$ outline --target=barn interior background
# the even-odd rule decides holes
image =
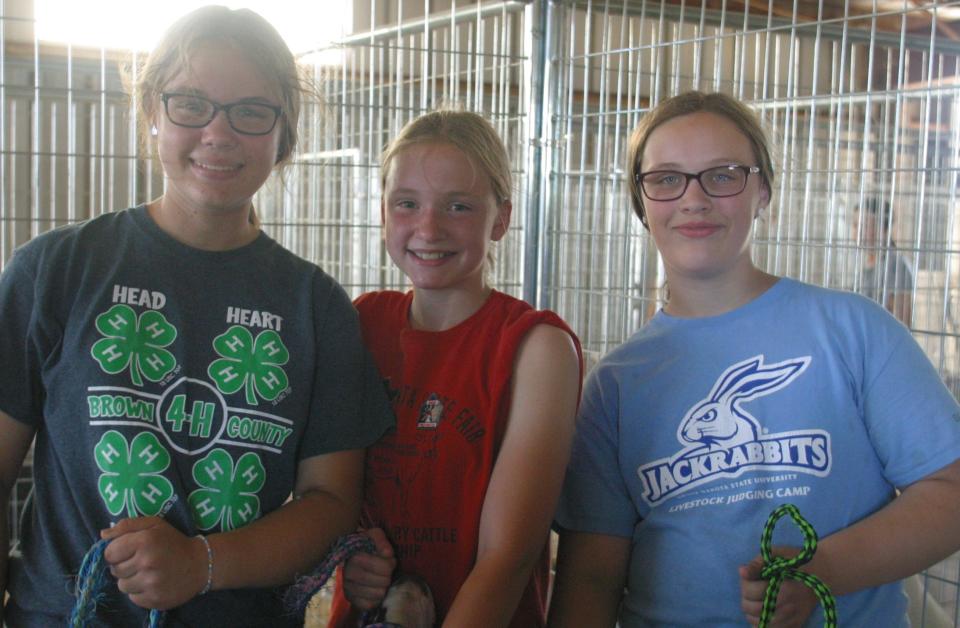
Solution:
[[[294,47],[304,67],[318,80],[324,101],[310,104],[302,122],[303,149],[282,180],[275,180],[256,199],[266,230],[290,249],[326,268],[355,296],[365,290],[403,286],[403,279],[390,263],[380,240],[378,152],[408,119],[442,104],[458,104],[486,114],[509,144],[515,170],[514,222],[495,263],[497,287],[561,314],[579,334],[591,364],[645,322],[662,302],[663,270],[652,242],[629,210],[624,165],[627,136],[642,114],[661,99],[689,88],[727,92],[751,102],[763,115],[777,146],[778,175],[772,208],[756,225],[756,258],[766,270],[817,284],[882,295],[893,289],[879,272],[871,284],[862,274],[872,251],[895,245],[912,272],[907,323],[955,395],[960,391],[960,224],[956,191],[960,142],[960,3],[913,0],[736,0],[570,1],[342,0],[338,36],[303,36]],[[0,0],[0,265],[27,239],[54,227],[143,202],[162,192],[162,176],[149,151],[137,146],[134,117],[118,68],[133,71],[149,43],[65,42],[43,36],[53,0]],[[917,578],[915,625],[960,627],[960,562],[954,557]],[[75,2],[116,31],[132,31],[119,7]],[[260,11],[283,30],[278,11],[296,16],[302,5],[275,2]],[[855,212],[861,201],[876,197],[891,204],[889,216]],[[14,522],[30,487],[29,462],[8,514]],[[869,227],[880,233],[885,221],[888,239],[867,238]]]

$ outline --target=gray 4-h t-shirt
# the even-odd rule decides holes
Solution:
[[[366,447],[393,422],[380,379],[362,346],[357,316],[342,288],[319,268],[297,257],[263,234],[248,246],[225,252],[197,251],[170,238],[156,226],[142,206],[43,234],[17,251],[0,281],[0,410],[36,428],[34,498],[25,513],[20,559],[11,564],[7,621],[14,625],[62,625],[74,602],[71,592],[83,555],[99,537],[99,530],[128,517],[160,515],[185,534],[214,533],[239,528],[280,507],[291,493],[299,460],[333,451]],[[276,590],[211,592],[169,613],[166,625],[227,626],[297,625],[300,619],[283,615]],[[127,600],[110,580],[97,618],[112,625],[142,625],[146,614]]]

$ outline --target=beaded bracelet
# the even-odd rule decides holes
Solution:
[[[199,538],[203,543],[205,547],[207,555],[207,580],[205,585],[198,595],[203,595],[209,592],[212,588],[213,574],[213,553],[210,544],[205,535],[199,534],[194,538]]]

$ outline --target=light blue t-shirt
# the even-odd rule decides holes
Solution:
[[[880,307],[862,297],[782,279],[765,293],[739,309],[716,317],[680,319],[661,313],[627,342],[607,355],[592,373],[584,391],[573,454],[557,519],[561,528],[633,538],[628,584],[620,619],[622,626],[744,626],[737,568],[759,554],[761,533],[767,517],[780,504],[793,503],[823,538],[875,512],[894,498],[895,492],[960,458],[960,409],[907,329]],[[906,626],[906,599],[899,583],[838,598],[839,625]],[[774,544],[802,546],[802,535],[787,517],[777,525]],[[823,620],[818,607],[809,624],[819,626]]]

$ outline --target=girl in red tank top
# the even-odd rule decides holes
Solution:
[[[581,378],[580,342],[560,318],[491,288],[487,280],[491,244],[506,236],[512,212],[509,160],[502,142],[489,122],[472,112],[438,111],[420,117],[406,126],[381,157],[383,195],[381,210],[387,251],[414,286],[409,293],[388,291],[362,295],[357,301],[365,338],[385,379],[397,418],[397,427],[367,452],[364,530],[376,543],[378,555],[358,554],[344,566],[334,602],[332,626],[355,626],[359,613],[378,606],[398,573],[415,574],[426,581],[434,595],[437,626],[543,626],[549,570],[547,540],[569,453]]]

